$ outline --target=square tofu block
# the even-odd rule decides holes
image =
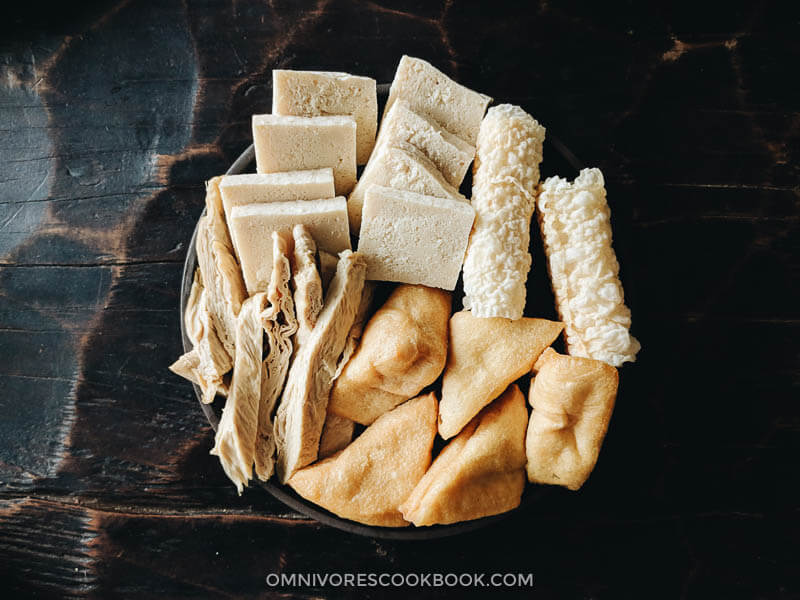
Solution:
[[[358,250],[367,259],[367,279],[418,284],[450,290],[455,287],[464,257],[475,213],[470,204],[449,198],[439,198],[378,186],[372,186],[366,191]]]
[[[351,115],[356,120],[356,159],[358,164],[366,164],[374,145],[377,126],[377,102],[376,83],[374,79],[337,72],[273,70],[273,114],[311,117],[316,116]]]
[[[421,151],[437,168],[448,182],[456,188],[460,185],[475,155],[476,148],[465,141],[452,134],[433,121],[412,111],[404,100],[397,100],[387,113],[382,123],[377,144],[391,145],[400,142],[409,143]]]
[[[412,145],[404,142],[389,145],[379,144],[348,199],[348,205],[351,229],[357,234],[360,228],[365,193],[372,185],[377,185],[439,197],[448,197],[465,202],[467,201],[454,186],[450,185],[436,167],[422,152]]]
[[[384,115],[390,110],[395,101],[402,99],[407,103],[410,109],[435,121],[450,132],[475,146],[481,121],[491,98],[458,84],[427,62],[421,59],[403,56],[400,62],[390,89]]]
[[[349,233],[346,201],[344,197],[327,199],[253,204],[233,207],[230,226],[237,243],[240,261],[247,289],[250,294],[267,290],[272,268],[272,240],[271,235],[273,231],[285,231],[290,232],[295,224],[303,224],[308,228],[319,249],[336,254],[351,247]]]
[[[258,174],[249,173],[223,176],[220,185],[220,190],[227,221],[230,222],[232,207],[258,203],[333,198],[335,194],[333,172],[331,168],[313,170]]]
[[[270,115],[253,115],[252,124],[258,174],[288,171],[316,169],[330,167],[333,171],[335,192],[340,195],[350,193],[356,181],[356,123],[352,116],[305,117]]]

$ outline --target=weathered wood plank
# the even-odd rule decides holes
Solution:
[[[408,590],[349,588],[326,586],[272,588],[264,581],[268,574],[355,573],[483,573],[487,579],[494,573],[533,573],[535,595],[548,598],[581,597],[589,590],[598,598],[626,596],[629,589],[647,589],[650,598],[673,598],[687,592],[701,596],[724,589],[727,598],[778,597],[795,582],[792,534],[775,518],[754,514],[723,515],[711,513],[688,516],[677,514],[660,518],[512,517],[492,528],[454,539],[428,541],[424,553],[413,543],[374,541],[330,530],[312,522],[236,515],[199,515],[178,518],[80,508],[49,501],[27,501],[3,508],[0,544],[8,558],[0,566],[8,590],[51,596],[145,597],[248,596],[325,597],[361,598],[406,595]],[[414,590],[414,597],[439,598],[447,590],[428,587]],[[485,597],[487,589],[454,588],[459,597]],[[720,555],[715,544],[722,535],[735,551],[729,557]],[[503,596],[530,597],[532,591],[523,587],[503,590]],[[69,545],[74,535],[85,539],[85,551],[75,554]],[[659,554],[641,552],[654,539],[659,539]],[[49,560],[53,549],[67,550],[58,561]],[[547,544],[534,543],[535,538],[548,540]]]
[[[393,590],[327,588],[272,590],[262,581],[269,571],[534,572],[538,598],[794,597],[800,589],[795,548],[798,518],[791,487],[800,426],[795,403],[800,388],[798,201],[800,116],[791,62],[800,51],[797,7],[778,2],[734,3],[723,12],[702,6],[567,6],[548,3],[486,7],[464,2],[163,2],[126,0],[51,7],[17,2],[0,23],[0,442],[0,572],[11,595],[49,597],[165,596],[382,597]],[[342,69],[389,81],[402,53],[423,56],[467,85],[526,107],[580,158],[606,172],[617,252],[636,333],[645,346],[638,363],[623,368],[621,393],[598,469],[578,495],[556,490],[531,508],[490,529],[456,539],[420,544],[376,542],[339,533],[293,514],[261,489],[237,497],[209,450],[213,439],[188,385],[164,369],[180,352],[177,305],[182,260],[203,199],[202,180],[223,171],[249,142],[249,115],[270,110],[272,68]],[[555,316],[540,243],[535,236],[528,314]],[[543,174],[572,173],[551,154],[545,154]],[[453,590],[424,588],[414,596],[439,597]],[[456,596],[481,596],[484,590],[454,590]]]

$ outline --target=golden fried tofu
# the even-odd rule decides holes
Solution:
[[[529,401],[533,409],[528,427],[526,443],[528,480],[532,482],[560,485],[576,491],[584,483],[595,466],[614,406],[618,385],[618,373],[615,368],[599,360],[562,355],[548,347],[533,367],[537,375],[530,386]]]
[[[333,414],[329,412],[326,416],[320,440],[318,455],[320,459],[326,458],[345,448],[352,440],[355,428],[355,423],[348,419]]]
[[[529,372],[538,357],[559,335],[563,327],[562,323],[542,319],[526,318],[515,320],[499,317],[485,318],[475,317],[470,311],[462,311],[453,315],[450,321],[449,343],[447,361],[443,379],[439,421],[439,433],[445,440],[453,437],[485,406],[500,395],[512,382]]]
[[[430,465],[433,442],[436,434],[437,400],[432,393],[411,400],[382,415],[345,449],[332,456],[294,473],[287,483],[301,496],[344,518],[375,526],[400,527],[408,525],[400,513],[399,506],[409,495]]]
[[[451,300],[449,292],[419,285],[399,285],[366,325],[360,344],[334,384],[331,394],[328,411],[362,424],[370,424],[381,415],[408,399],[416,395],[439,376],[446,362],[448,321],[450,314]]]
[[[525,485],[525,456],[524,439],[528,416],[523,395],[516,385],[511,385],[502,396],[485,408],[444,448],[420,482],[400,508],[405,518],[418,526],[453,523],[502,513],[517,508]]]

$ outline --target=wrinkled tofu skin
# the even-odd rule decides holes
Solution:
[[[204,324],[200,315],[201,305],[206,309],[205,300],[204,296],[205,292],[200,271],[196,268],[193,277],[193,281],[188,300],[184,310],[184,327],[186,334],[193,346],[197,346],[203,331]]]
[[[261,315],[262,322],[267,344],[266,351],[267,355],[263,362],[261,393],[258,418],[258,430],[254,457],[256,476],[263,481],[269,480],[274,471],[276,445],[274,437],[273,414],[277,401],[283,389],[293,351],[292,336],[296,333],[298,324],[296,318],[293,297],[289,285],[291,274],[289,255],[291,244],[288,234],[273,232],[273,266],[267,293],[268,306]]]
[[[227,396],[229,389],[228,381],[224,378],[220,380],[215,378],[213,385],[209,385],[208,380],[202,376],[200,355],[197,347],[180,356],[169,368],[174,373],[191,382],[201,388],[201,401],[204,403],[211,403],[216,395]],[[230,359],[223,350],[220,356],[226,360]],[[221,344],[217,347],[221,348]]]
[[[382,414],[415,395],[437,378],[444,367],[447,354],[447,333],[451,302],[451,295],[445,291],[418,285],[400,285],[395,289],[386,302],[368,322],[358,348],[334,384],[331,394],[329,411],[363,424],[370,424]]]
[[[528,417],[524,397],[516,385],[511,385],[502,396],[484,409],[443,449],[423,478],[400,508],[405,519],[419,526],[453,523],[503,513],[518,507],[525,484],[525,431]]]
[[[341,253],[336,273],[327,294],[324,307],[310,336],[300,349],[291,364],[282,398],[275,418],[275,432],[277,447],[277,470],[282,482],[286,482],[295,471],[317,460],[320,439],[326,415],[329,395],[339,357],[344,349],[348,333],[353,323],[360,300],[365,278],[366,264],[359,254],[346,250]]]
[[[236,486],[240,495],[251,478],[258,427],[259,406],[261,398],[261,388],[263,339],[261,314],[265,307],[266,294],[260,292],[244,302],[237,320],[236,333],[236,355],[233,376],[229,393],[215,437],[215,445],[210,454],[218,456],[225,473]]]
[[[624,300],[624,291],[619,276],[619,265],[612,244],[611,216],[603,174],[598,168],[582,170],[573,183],[559,177],[549,177],[542,185],[538,200],[538,218],[551,281],[559,314],[565,325],[565,338],[569,355],[601,360],[616,368],[626,362],[634,362],[641,346],[638,340],[630,335],[631,313]]]
[[[526,442],[528,479],[532,482],[560,485],[576,491],[586,480],[596,464],[613,410],[618,386],[618,374],[615,368],[599,360],[561,355],[548,348],[538,360],[534,368],[536,374],[529,393],[529,401],[533,409],[528,429]]]
[[[431,393],[411,400],[382,415],[345,449],[331,457],[296,472],[288,483],[301,496],[344,518],[370,525],[390,527],[400,527],[409,525],[400,512],[399,507],[412,491],[430,465],[433,443],[436,433],[437,405],[435,395]]]
[[[307,227],[303,225],[296,225],[293,229],[294,248],[292,266],[292,283],[298,326],[295,338],[295,351],[301,346],[309,336],[315,325],[319,314],[323,306],[323,292],[322,281],[316,265],[316,244]]]
[[[215,177],[208,182],[206,188],[206,215],[202,217],[198,226],[196,245],[198,264],[206,291],[208,308],[214,328],[227,353],[233,359],[235,350],[236,318],[247,295],[241,271],[235,257],[228,229],[225,220],[219,185],[222,177]]]
[[[226,350],[218,336],[208,308],[208,294],[202,283],[201,277],[196,273],[185,314],[185,324],[187,335],[193,343],[193,349],[183,355],[169,367],[176,374],[183,377],[199,386],[201,390],[201,402],[211,403],[217,393],[227,394],[227,386],[224,380],[225,374],[229,372],[233,364],[230,354]]]

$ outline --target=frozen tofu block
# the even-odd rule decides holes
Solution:
[[[325,198],[333,198],[335,194],[333,172],[331,168],[310,170],[257,174],[252,173],[223,176],[219,187],[227,221],[230,222],[232,207],[241,205],[270,202],[279,202],[299,200],[311,200]]]
[[[346,201],[343,197],[329,199],[255,204],[233,207],[230,226],[237,243],[244,280],[250,294],[266,290],[270,279],[272,267],[272,231],[291,232],[295,224],[305,225],[320,249],[334,253],[350,248]]]
[[[403,55],[391,86],[384,114],[385,116],[396,101],[401,99],[408,103],[411,110],[434,120],[450,132],[473,145],[475,145],[481,121],[491,98],[471,90],[453,81],[443,73],[424,60]]]
[[[356,121],[356,159],[358,164],[366,164],[374,145],[377,126],[377,104],[376,81],[372,78],[352,75],[338,72],[273,70],[273,97],[272,114],[309,117],[336,115],[351,115]]]
[[[449,184],[431,161],[415,147],[405,142],[398,142],[392,145],[380,145],[372,156],[356,186],[348,199],[348,208],[351,228],[357,234],[360,228],[365,193],[373,184],[400,190],[439,197],[447,197],[466,202],[466,198],[461,195],[456,188]]]
[[[362,228],[358,250],[367,260],[367,279],[417,284],[451,290],[455,287],[461,267],[474,217],[474,209],[467,203],[449,198],[439,198],[372,185],[367,191],[364,204]]]
[[[437,168],[451,185],[459,187],[475,155],[476,148],[467,142],[450,133],[435,122],[412,111],[404,100],[398,100],[392,106],[384,118],[377,143],[391,145],[400,142],[406,142],[411,144],[422,152]]]
[[[253,115],[252,125],[258,173],[271,173],[287,171],[317,169],[329,167],[333,170],[335,193],[340,195],[350,193],[356,181],[356,123],[352,116],[303,117],[271,115]]]

